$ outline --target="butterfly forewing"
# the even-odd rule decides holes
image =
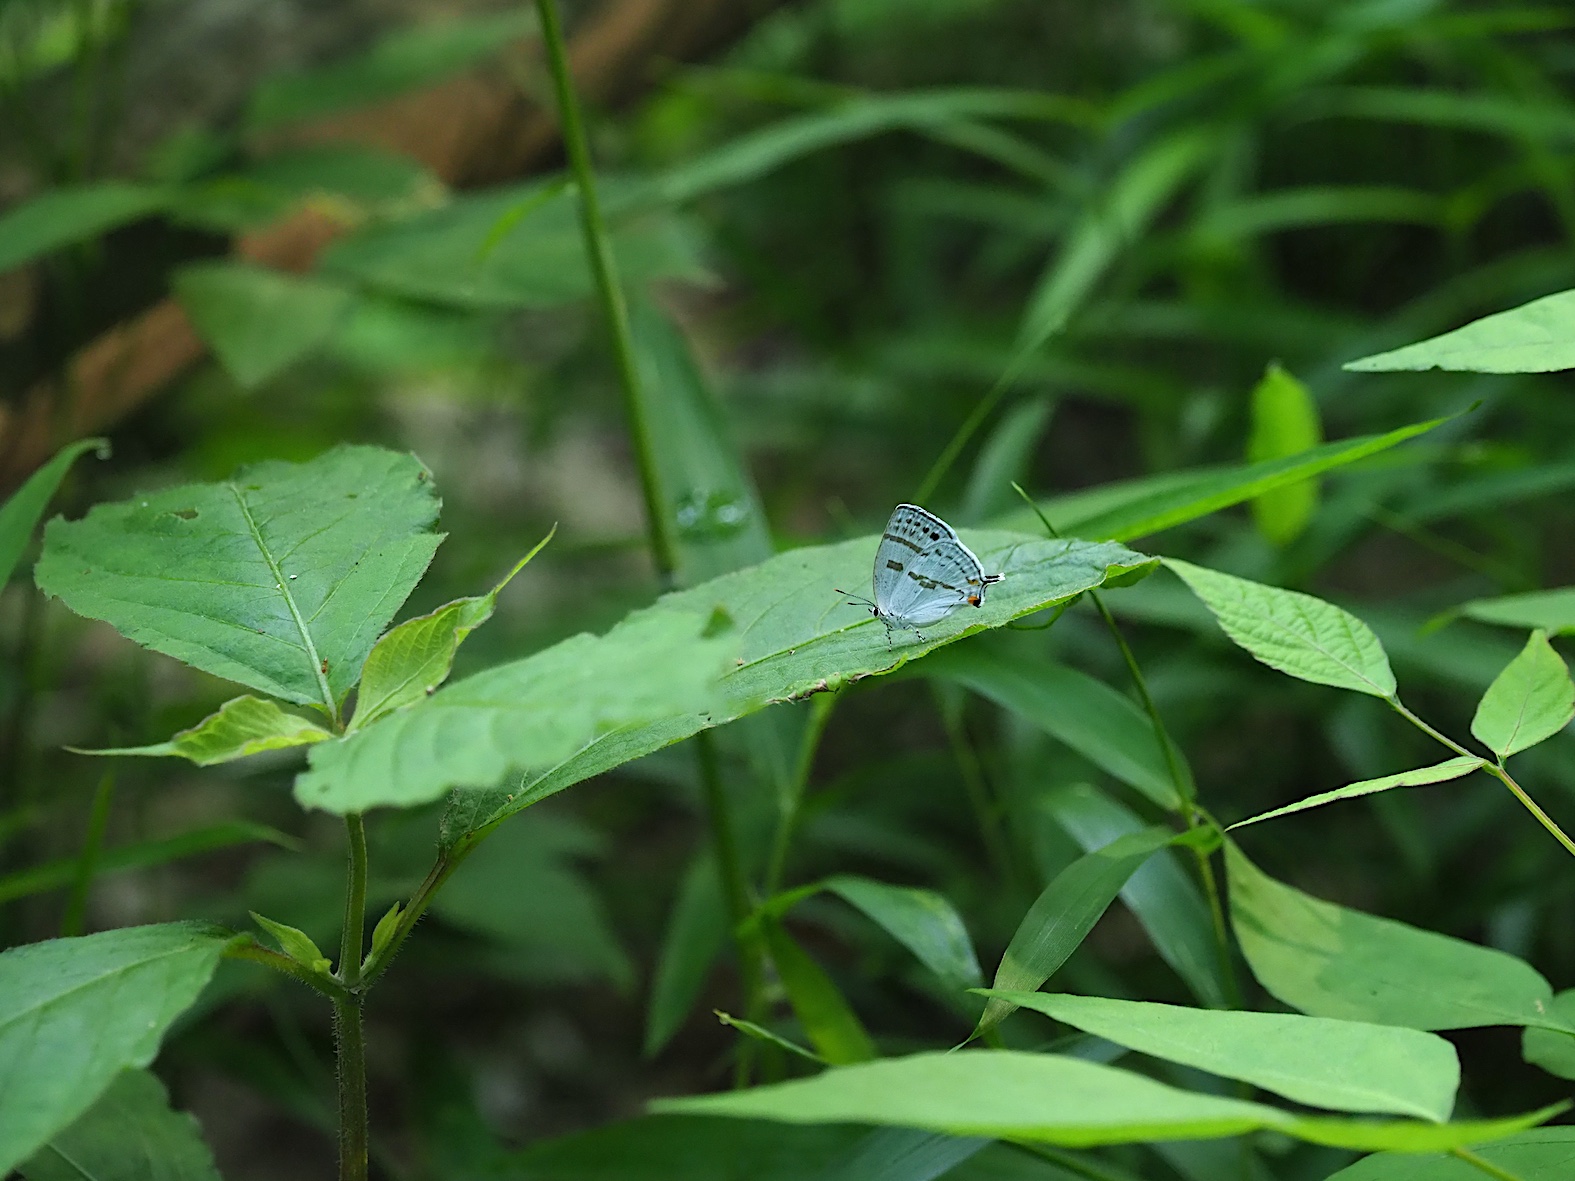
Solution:
[[[1002,575],[985,575],[979,560],[944,521],[918,506],[900,503],[894,511],[878,545],[872,579],[879,616],[890,626],[914,628],[938,621],[966,603],[980,606],[986,586],[1001,580]]]

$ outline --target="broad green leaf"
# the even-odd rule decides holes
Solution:
[[[824,888],[851,904],[905,946],[947,986],[960,990],[977,986],[983,979],[970,936],[960,916],[945,897],[927,889],[898,886],[855,875],[837,875],[823,882]]]
[[[1346,363],[1344,369],[1358,371],[1430,370],[1434,369],[1488,373],[1537,373],[1575,368],[1575,291],[1564,291],[1469,323],[1459,329],[1404,347]]]
[[[268,462],[241,469],[227,482],[182,486],[96,507],[79,521],[51,520],[35,575],[39,588],[80,614],[110,623],[134,641],[217,675],[294,703],[337,710],[376,639],[427,567],[443,535],[431,531],[439,506],[427,471],[414,456],[363,446],[345,446],[302,464]]]
[[[337,242],[324,255],[320,268],[328,279],[341,278],[411,299],[474,309],[540,308],[575,302],[591,294],[593,288],[577,218],[577,201],[573,192],[561,186],[544,199],[536,200],[546,181],[462,196],[442,207],[390,223],[371,223]],[[613,217],[613,243],[622,276],[632,286],[657,278],[707,279],[693,231],[675,213],[661,210]],[[533,206],[499,237],[495,231],[524,201]],[[609,213],[616,213],[618,188],[614,187],[608,199]]]
[[[1165,565],[1180,577],[1209,608],[1230,638],[1264,664],[1303,680],[1340,687],[1388,699],[1394,697],[1396,682],[1381,643],[1369,627],[1347,611],[1309,595],[1257,583],[1174,559],[1165,559]]]
[[[1553,634],[1575,633],[1575,586],[1471,601],[1459,607],[1459,614],[1484,622],[1518,628],[1541,629]]]
[[[88,450],[96,450],[101,458],[108,456],[108,441],[101,438],[91,438],[77,441],[63,448],[49,461],[27,479],[25,483],[0,506],[0,588],[7,582],[26,548],[36,526],[75,460]]]
[[[368,653],[358,686],[356,711],[347,729],[353,732],[389,713],[425,699],[448,679],[458,648],[471,633],[492,616],[498,595],[550,540],[556,527],[523,557],[488,594],[454,600],[425,615],[404,622],[383,635]]]
[[[738,645],[737,631],[727,626],[710,635],[712,619],[661,607],[635,614],[603,636],[578,635],[522,660],[505,663],[448,685],[421,701],[341,739],[313,747],[309,770],[297,778],[294,792],[301,805],[343,813],[381,805],[410,806],[436,799],[452,788],[488,788],[500,782],[511,768],[548,768],[604,734],[657,719],[707,712],[729,655]]]
[[[671,912],[652,983],[644,1046],[647,1057],[659,1053],[679,1030],[697,1002],[712,966],[727,943],[729,916],[714,858],[708,853],[695,857],[684,877]]]
[[[250,912],[253,920],[265,931],[272,936],[285,955],[315,972],[325,973],[331,968],[331,961],[325,957],[311,938],[303,931],[254,912]]]
[[[1076,950],[1134,871],[1157,851],[1172,842],[1175,835],[1170,829],[1157,826],[1121,837],[1073,862],[1046,886],[1017,927],[997,969],[991,989],[1003,992],[1034,991],[1050,978]],[[993,996],[979,1020],[978,1032],[992,1027],[1016,1008],[1012,1003]]]
[[[339,742],[313,747],[313,771],[297,782],[298,798],[338,810],[431,799],[451,785],[492,786],[508,764],[530,766],[537,751],[562,750],[556,765],[528,775],[523,782],[488,793],[461,793],[445,827],[445,841],[480,829],[581,780],[772,703],[797,700],[898,668],[950,642],[1061,602],[1096,586],[1141,578],[1154,561],[1117,545],[1037,539],[1019,534],[964,530],[964,538],[987,565],[1008,575],[979,609],[960,610],[916,637],[896,637],[889,648],[884,629],[861,608],[846,605],[833,588],[855,589],[869,577],[876,537],[800,549],[671,595],[632,615],[599,642],[580,636],[523,661],[447,686],[421,704]],[[677,676],[695,656],[691,642],[703,620],[732,621],[734,663],[696,709],[661,688],[662,676]],[[598,735],[584,725],[566,731],[564,721],[582,718],[583,709],[562,683],[587,683],[599,675],[604,668],[625,694],[648,689],[658,698],[642,722]],[[507,700],[486,707],[519,711],[524,729],[502,733],[484,728],[481,692],[505,687]],[[539,709],[522,705],[521,690],[540,695]],[[464,743],[434,741],[463,727]],[[662,667],[667,658],[681,661],[672,670]]]
[[[1182,187],[1191,180],[1219,146],[1219,133],[1190,126],[1150,143],[1140,150],[1097,198],[1068,236],[1031,294],[1018,329],[1014,366],[1060,331],[1112,265],[1146,229]]]
[[[1042,509],[1059,531],[1082,537],[1128,541],[1156,533],[1357,462],[1434,429],[1448,419],[1436,419],[1381,434],[1328,443],[1297,455],[1249,464],[1171,472],[1108,484],[1042,501]],[[1019,510],[991,522],[1003,528],[1031,528],[1036,519],[1031,511]]]
[[[1552,988],[1532,966],[1506,953],[1328,903],[1270,878],[1249,861],[1233,842],[1225,844],[1232,920],[1241,949],[1258,981],[1277,999],[1310,1015],[1432,1030],[1498,1025],[1566,1028],[1551,1009]]]
[[[212,765],[267,751],[311,744],[333,738],[331,732],[315,722],[282,709],[273,701],[245,695],[228,702],[198,725],[179,732],[166,742],[139,747],[88,750],[72,748],[77,753],[102,756],[174,756],[186,758],[200,766]]]
[[[979,1050],[925,1053],[852,1065],[800,1080],[734,1092],[655,1101],[653,1111],[686,1115],[719,1115],[800,1123],[857,1123],[900,1126],[945,1133],[1050,1143],[1076,1147],[1161,1140],[1208,1139],[1267,1129],[1316,1143],[1367,1150],[1436,1151],[1508,1136],[1550,1118],[1560,1107],[1502,1120],[1447,1124],[1302,1116],[1263,1104],[1176,1089],[1141,1075],[1081,1059],[1046,1054]]]
[[[1386,791],[1395,788],[1429,785],[1456,779],[1471,773],[1484,765],[1485,760],[1474,756],[1458,756],[1438,764],[1353,783],[1337,789],[1312,796],[1292,804],[1271,810],[1227,826],[1228,832],[1248,825],[1321,806],[1328,803]]]
[[[675,575],[680,585],[692,585],[770,557],[773,549],[763,507],[730,433],[725,417],[679,330],[649,300],[637,299],[630,307],[630,324],[640,374],[639,395],[651,436],[657,492],[674,540],[678,565]]]
[[[124,929],[21,946],[0,954],[0,1175],[24,1161],[89,1108],[124,1069],[149,1065],[169,1024],[194,1001],[210,977],[232,932],[199,923],[173,923]]]
[[[1569,1027],[1572,1033],[1543,1028],[1527,1027],[1522,1034],[1522,1053],[1525,1060],[1558,1077],[1575,1080],[1575,989],[1562,991],[1555,995],[1550,1003],[1550,1012]]]
[[[469,855],[433,900],[432,912],[446,923],[485,938],[510,953],[497,961],[497,968],[539,982],[562,983],[606,980],[623,990],[633,981],[633,970],[612,926],[600,897],[574,862],[601,850],[598,835],[579,824],[542,811],[499,831]]]
[[[1564,661],[1551,646],[1544,630],[1533,631],[1522,651],[1502,671],[1482,697],[1471,724],[1471,733],[1502,759],[1540,743],[1563,729],[1575,716],[1575,686]]]
[[[999,704],[1048,733],[1118,779],[1134,787],[1162,808],[1175,812],[1181,803],[1150,719],[1129,698],[1096,679],[1070,667],[1012,651],[1005,646],[975,642],[940,653],[923,667],[925,674],[963,686]],[[1186,775],[1184,757],[1177,752],[1178,764]]]
[[[1057,405],[1047,395],[1021,402],[1006,411],[998,424],[983,443],[970,475],[957,519],[969,523],[977,523],[1005,512],[1016,502],[1011,483],[1025,481],[1033,455]]]
[[[534,17],[522,9],[484,16],[432,21],[391,33],[363,53],[313,69],[277,74],[265,79],[253,92],[246,116],[249,131],[258,132],[389,99],[462,70],[535,29]]]
[[[1140,866],[1119,890],[1122,901],[1138,919],[1160,955],[1183,980],[1200,1003],[1218,1008],[1227,1008],[1230,990],[1225,982],[1211,914],[1193,877],[1177,862],[1182,850],[1161,850]],[[1076,784],[1050,792],[1040,804],[1087,854],[1145,827],[1143,821],[1132,811],[1089,784]]]
[[[1313,186],[1273,190],[1211,204],[1193,232],[1207,244],[1225,239],[1237,239],[1295,228],[1355,222],[1388,222],[1438,226],[1446,210],[1445,201],[1434,194],[1399,186],[1346,186]]]
[[[868,1033],[836,985],[825,972],[775,919],[765,917],[760,924],[765,942],[794,1012],[810,1041],[824,1060],[836,1066],[876,1058],[876,1049]]]
[[[1411,1029],[1290,1014],[1222,1011],[1076,995],[1016,992],[1002,998],[1136,1051],[1248,1083],[1307,1106],[1357,1113],[1401,1115],[1439,1122],[1449,1119],[1459,1081],[1459,1063],[1454,1047],[1440,1036]]]
[[[1271,364],[1251,393],[1251,428],[1246,455],[1250,462],[1258,463],[1302,454],[1322,443],[1322,427],[1316,402],[1304,384],[1277,364]],[[1318,508],[1319,490],[1317,479],[1308,479],[1261,494],[1252,501],[1253,517],[1261,534],[1275,545],[1285,545],[1302,533]]]
[[[164,188],[114,181],[99,182],[51,188],[0,215],[0,272],[6,272],[66,246],[93,239],[118,227],[154,213],[164,205],[169,194]]]
[[[354,295],[342,286],[320,278],[290,274],[251,263],[225,260],[190,264],[180,269],[174,277],[174,289],[194,325],[233,379],[243,388],[254,389],[328,342],[351,311]]]
[[[286,849],[299,850],[299,841],[278,829],[248,821],[230,821],[166,837],[115,847],[102,852],[96,863],[96,874],[100,876],[117,872],[163,865],[176,860],[246,843],[267,842]],[[0,904],[17,898],[70,886],[77,878],[80,862],[76,856],[40,864],[0,877]]]
[[[1565,1181],[1575,1174],[1575,1128],[1566,1125],[1531,1129],[1473,1149],[1474,1153],[1516,1181]],[[1331,1176],[1327,1181],[1481,1181],[1489,1175],[1472,1163],[1441,1153],[1423,1155],[1391,1153],[1380,1153],[1363,1159]]]
[[[171,1110],[164,1086],[153,1074],[143,1070],[125,1070],[84,1114],[54,1137],[18,1170],[27,1181],[219,1181],[219,1176],[210,1151],[193,1116]]]

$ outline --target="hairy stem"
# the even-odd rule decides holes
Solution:
[[[364,1181],[367,1176],[368,1136],[365,1053],[362,1017],[362,955],[364,936],[367,871],[367,852],[364,823],[360,814],[350,813],[345,816],[349,859],[344,924],[337,978],[347,994],[335,1000],[335,1040],[339,1111],[339,1135],[340,1181]]]
[[[333,977],[313,972],[305,965],[270,948],[263,946],[253,938],[243,942],[232,943],[224,951],[225,958],[249,961],[263,965],[299,981],[335,1002],[349,998],[349,994]]]
[[[111,769],[104,772],[95,792],[83,848],[78,861],[77,871],[61,923],[61,936],[66,937],[80,935],[84,922],[87,899],[96,871],[106,832],[114,794],[115,772]]]
[[[1571,855],[1575,857],[1575,842],[1532,798],[1514,779],[1500,761],[1499,763],[1484,763],[1482,769],[1499,780],[1527,810]],[[1388,702],[1401,716],[1458,755],[1474,758],[1478,756],[1433,727],[1407,708],[1396,698],[1387,698]]]

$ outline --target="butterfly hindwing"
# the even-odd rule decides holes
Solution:
[[[1001,580],[1002,575],[985,575],[978,559],[946,522],[918,506],[901,503],[893,512],[877,548],[872,580],[878,617],[889,626],[914,629],[941,620],[963,604],[981,605],[986,586]]]

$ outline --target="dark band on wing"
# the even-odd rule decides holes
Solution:
[[[905,570],[905,566],[896,560],[888,559],[885,564],[888,569],[901,572]]]
[[[945,589],[961,595],[961,589],[950,584],[926,577],[911,570],[907,572],[908,576],[926,589]]]
[[[922,547],[907,538],[891,532],[887,532],[883,534],[883,539],[893,541],[905,546],[917,553],[924,553],[923,547]]]

